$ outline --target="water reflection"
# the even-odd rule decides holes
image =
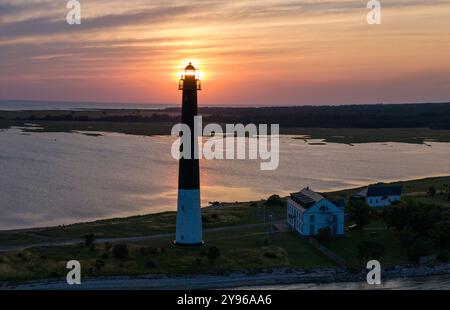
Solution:
[[[164,211],[176,209],[178,162],[172,158],[170,152],[173,138],[166,136],[144,137],[109,133],[99,137],[65,133],[34,133],[25,136],[18,130],[7,130],[0,133],[0,144],[2,148],[0,155],[0,229],[6,229],[48,225],[56,225],[96,219]],[[346,188],[376,182],[450,174],[450,143],[428,143],[432,146],[395,143],[362,144],[353,146],[341,144],[312,145],[302,140],[283,135],[280,139],[280,167],[274,171],[260,171],[260,161],[250,160],[227,160],[201,161],[202,202],[205,207],[210,201],[241,201],[265,198],[274,193],[283,195],[308,185],[319,191]]]

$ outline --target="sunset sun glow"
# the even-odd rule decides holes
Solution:
[[[450,2],[433,0],[425,1],[396,0],[384,2],[382,24],[370,26],[365,19],[368,12],[365,1],[349,0],[325,0],[213,1],[187,2],[179,0],[162,1],[132,0],[123,5],[123,1],[113,0],[86,1],[82,3],[82,17],[80,25],[68,25],[65,20],[68,9],[57,1],[38,0],[26,5],[22,1],[4,0],[0,12],[0,99],[24,99],[159,103],[176,103],[180,95],[174,86],[189,61],[200,70],[200,79],[207,82],[201,101],[202,105],[284,105],[443,101],[448,99],[448,88],[441,86],[450,85]]]

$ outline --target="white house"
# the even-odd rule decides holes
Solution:
[[[385,207],[390,205],[394,202],[401,200],[402,186],[387,186],[373,185],[375,186],[370,186],[366,188],[360,192],[354,197],[360,198],[365,200],[366,204],[372,207]]]
[[[291,194],[287,202],[287,223],[292,229],[304,236],[312,236],[318,234],[319,229],[329,227],[333,235],[340,235],[344,234],[344,206],[340,203],[334,203],[317,193],[308,188],[304,188],[299,192]]]

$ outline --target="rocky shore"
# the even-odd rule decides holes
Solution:
[[[1,289],[37,290],[68,289],[150,289],[154,290],[161,289],[220,289],[262,286],[274,286],[291,284],[302,283],[318,284],[323,283],[343,283],[350,282],[366,284],[365,273],[352,273],[342,268],[320,268],[308,270],[283,269],[266,270],[257,273],[250,271],[220,275],[167,276],[160,276],[152,275],[136,277],[103,277],[82,279],[82,284],[78,286],[70,286],[66,284],[65,279],[36,281],[20,284],[4,284]],[[398,266],[382,271],[382,280],[424,277],[423,282],[427,282],[427,277],[442,275],[450,275],[450,264],[440,264],[436,265],[404,266]],[[450,289],[450,287],[443,287],[443,289]]]

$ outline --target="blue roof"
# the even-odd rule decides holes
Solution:
[[[377,196],[394,196],[401,195],[402,193],[402,187],[401,185],[395,186],[384,186],[377,185],[373,186],[368,186],[366,197]]]

